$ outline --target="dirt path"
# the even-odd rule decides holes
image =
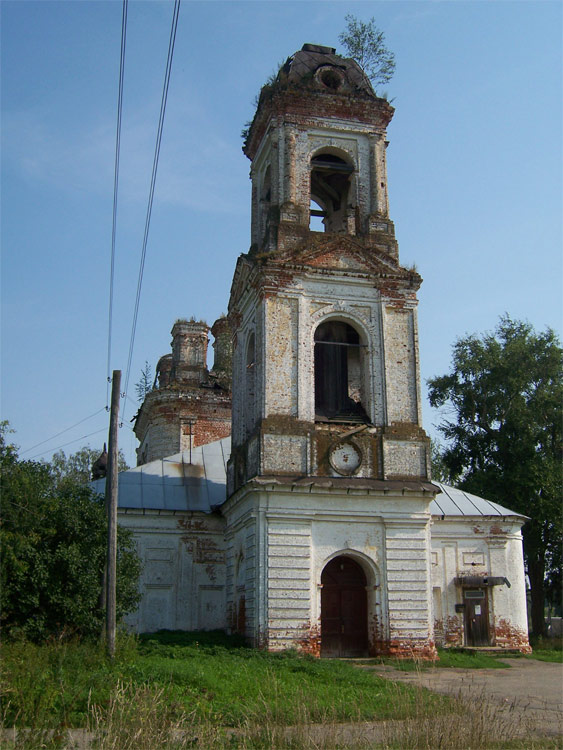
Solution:
[[[431,668],[417,672],[405,672],[386,665],[362,666],[376,672],[381,676],[395,681],[416,684],[440,693],[478,698],[486,697],[496,704],[510,710],[516,710],[525,714],[530,729],[542,735],[559,736],[563,737],[563,664],[544,662],[531,659],[517,658],[501,660],[509,665],[510,669],[483,669]]]

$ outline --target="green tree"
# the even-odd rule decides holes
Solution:
[[[463,488],[496,501],[531,518],[523,527],[525,563],[531,586],[531,615],[533,632],[540,636],[544,631],[544,607],[546,597],[561,578],[562,517],[561,512],[562,484],[561,462],[562,452],[562,401],[563,397],[562,352],[560,342],[552,330],[537,334],[530,325],[503,316],[493,333],[459,339],[453,347],[453,367],[449,374],[429,380],[430,404],[436,407],[446,406],[453,418],[445,419],[439,428],[448,443],[442,454],[442,458],[453,480],[458,480]]]
[[[447,484],[451,483],[451,478],[449,470],[444,461],[442,453],[442,446],[438,441],[431,439],[430,447],[432,478],[433,480]]]
[[[54,453],[50,462],[46,465],[49,465],[52,473],[56,479],[58,487],[67,484],[88,484],[92,479],[92,467],[94,463],[99,457],[102,452],[100,449],[95,449],[88,446],[84,446],[76,452],[67,456],[64,451],[58,451]],[[123,471],[129,468],[124,455],[120,449],[118,455],[118,471]]]
[[[374,85],[387,83],[393,76],[395,69],[395,56],[385,45],[385,35],[376,25],[374,17],[367,22],[362,21],[350,14],[345,15],[346,29],[339,35],[338,39],[345,49],[349,56],[353,58],[360,66]]]
[[[152,369],[149,362],[145,360],[145,365],[141,372],[141,376],[135,387],[138,400],[141,404],[148,393],[152,391],[153,387],[153,378]]]
[[[20,633],[38,642],[53,634],[74,633],[85,636],[99,635],[105,615],[99,605],[106,550],[106,515],[103,498],[94,494],[88,486],[70,481],[59,483],[57,474],[48,464],[19,460],[16,447],[6,442],[6,423],[0,427],[0,485],[2,493],[0,536],[2,555],[0,562],[0,619],[5,633]],[[120,528],[118,534],[117,609],[118,619],[136,607],[139,600],[137,586],[140,564],[130,531]]]

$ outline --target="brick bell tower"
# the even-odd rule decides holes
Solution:
[[[415,270],[401,267],[389,209],[386,166],[386,130],[395,110],[375,93],[356,61],[339,57],[332,48],[308,44],[286,61],[274,82],[264,86],[243,149],[251,164],[252,198],[251,249],[237,261],[228,312],[234,336],[232,453],[228,468],[228,499],[223,507],[227,522],[227,598],[232,627],[271,649],[293,646],[324,656],[414,652],[433,659],[429,537],[429,504],[436,491],[429,481],[429,441],[421,426],[416,294],[422,279]]]

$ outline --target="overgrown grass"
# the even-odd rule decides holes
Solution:
[[[174,715],[188,714],[197,722],[234,727],[260,721],[266,709],[271,723],[288,724],[305,708],[307,722],[324,721],[329,714],[335,721],[409,717],[414,710],[415,691],[408,686],[397,686],[374,675],[355,669],[352,665],[336,661],[319,660],[290,652],[271,654],[244,647],[240,640],[228,639],[222,634],[164,634],[143,638],[138,642],[131,638],[122,639],[114,663],[109,662],[98,644],[70,642],[36,646],[26,642],[4,643],[2,647],[2,720],[4,725],[48,728],[85,726],[91,713],[106,705],[119,686],[128,685],[130,690],[152,688],[165,701]],[[448,699],[425,692],[424,701],[433,711],[448,705]]]
[[[485,700],[473,702],[436,695],[418,687],[393,683],[342,661],[312,659],[292,652],[270,654],[246,648],[242,641],[219,633],[162,633],[138,639],[120,638],[115,662],[110,662],[97,644],[70,642],[35,646],[22,641],[2,644],[2,726],[18,728],[14,740],[5,735],[3,746],[10,750],[72,747],[66,731],[72,726],[85,730],[80,746],[102,750],[156,750],[160,748],[206,750],[326,750],[337,747],[347,750],[387,750],[417,748],[450,750],[507,748],[537,750],[559,747],[552,740],[522,739],[522,715],[509,707],[496,708]]]
[[[84,726],[88,715],[89,702],[98,703],[108,699],[109,691],[116,681],[116,677],[132,659],[136,649],[135,641],[130,638],[120,638],[115,663],[108,662],[102,647],[98,643],[71,641],[50,643],[39,645],[25,641],[4,642],[0,649],[1,669],[0,692],[2,722],[4,726],[19,726],[50,728],[61,726]]]
[[[556,637],[554,638],[532,638],[531,641],[533,652],[529,657],[538,660],[550,662],[563,662],[563,637]]]
[[[448,648],[449,649],[438,648],[438,659],[433,662],[416,659],[403,659],[383,657],[379,662],[392,666],[401,671],[418,671],[436,668],[458,668],[471,669],[494,668],[509,668],[509,665],[503,663],[498,660],[498,655],[472,652],[466,652],[460,649]],[[371,663],[366,661],[366,664]]]
[[[482,700],[469,703],[460,699],[450,701],[451,713],[430,711],[420,689],[416,691],[413,716],[403,721],[338,723],[329,711],[321,724],[311,724],[308,720],[305,700],[289,727],[274,722],[266,703],[260,722],[248,721],[236,729],[225,728],[210,722],[196,721],[193,713],[177,713],[177,708],[171,708],[169,699],[161,689],[149,686],[119,683],[110,695],[106,705],[93,708],[86,731],[74,734],[63,731],[48,732],[41,730],[20,731],[13,740],[8,736],[4,736],[4,750],[28,750],[73,748],[104,750],[282,750],[432,750],[552,750],[561,747],[557,739],[522,738],[521,731],[523,727],[520,712],[510,707],[506,710],[496,708]]]

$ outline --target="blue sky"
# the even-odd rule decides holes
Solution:
[[[418,297],[422,380],[449,370],[452,343],[461,335],[493,329],[502,313],[561,332],[562,228],[562,5],[558,2],[401,2],[193,2],[182,0],[129,387],[119,439],[131,465],[137,443],[128,424],[137,409],[134,387],[146,359],[153,365],[169,348],[174,319],[194,315],[211,323],[225,310],[237,256],[249,247],[250,165],[242,153],[240,131],[253,114],[253,98],[278,64],[308,41],[337,47],[346,12],[366,20],[374,16],[397,60],[397,72],[386,88],[397,110],[387,133],[390,204],[403,265],[416,263],[424,281]],[[2,227],[2,418],[10,420],[23,457],[46,457],[62,444],[67,454],[86,444],[99,447],[107,437],[106,355],[116,113],[122,2],[4,2],[0,5],[2,28]],[[112,369],[126,369],[133,310],[173,3],[129,1],[116,252]],[[433,435],[440,416],[425,405],[424,426]],[[32,447],[95,413],[75,428],[37,447]]]

